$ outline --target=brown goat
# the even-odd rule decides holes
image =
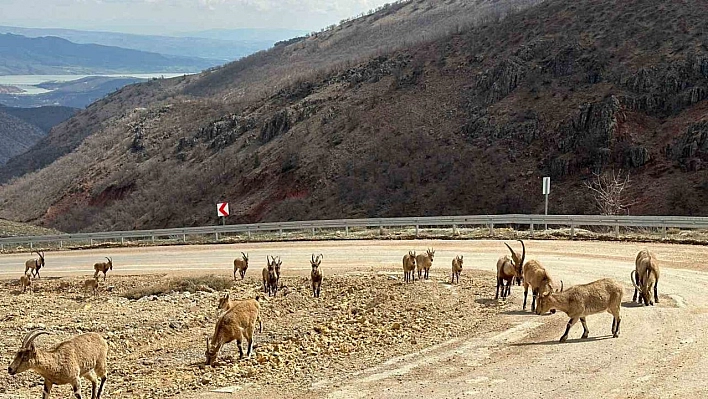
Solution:
[[[29,276],[25,275],[21,276],[19,281],[22,288],[22,293],[25,293],[28,287],[31,291],[32,290],[31,285],[31,279]]]
[[[601,313],[606,311],[614,316],[611,331],[614,338],[618,337],[620,330],[620,309],[624,288],[618,283],[610,279],[602,279],[587,284],[575,286],[563,291],[562,287],[560,293],[548,293],[540,295],[536,312],[539,316],[549,311],[554,314],[556,310],[564,311],[570,317],[565,332],[560,339],[560,342],[566,342],[571,327],[580,319],[584,329],[581,339],[588,338],[589,332],[586,322],[586,316]]]
[[[93,295],[96,296],[98,291],[98,286],[99,286],[98,282],[98,278],[94,278],[92,279],[88,279],[84,280],[83,285],[83,289],[84,291],[91,290],[93,291]]]
[[[106,342],[99,334],[91,332],[76,336],[57,345],[51,350],[43,350],[35,347],[34,340],[40,335],[49,333],[39,330],[33,330],[24,337],[21,347],[8,368],[8,372],[11,376],[29,370],[33,370],[44,378],[43,399],[48,399],[53,385],[60,385],[71,384],[76,399],[81,399],[81,384],[80,377],[84,377],[92,383],[91,399],[100,399],[103,387],[107,377],[106,363],[108,346]],[[100,384],[97,391],[98,379],[100,377]]]
[[[316,257],[313,253],[311,261],[311,269],[312,267],[311,276],[311,280],[313,295],[314,297],[319,298],[320,294],[321,286],[323,278],[323,273],[319,268],[323,255],[321,254]]]
[[[102,272],[104,276],[104,282],[106,279],[107,271],[112,270],[112,259],[107,257],[105,258],[109,261],[107,262],[98,262],[94,264],[94,268],[95,272],[94,275],[94,279],[98,279],[98,275]]]
[[[635,269],[631,274],[631,279],[635,289],[633,297],[633,302],[637,301],[641,304],[643,302],[645,306],[654,305],[654,302],[659,303],[658,292],[658,283],[660,272],[658,263],[654,254],[645,249],[638,253],[635,262]],[[653,290],[654,301],[652,301],[652,288]]]
[[[414,282],[415,280],[416,256],[415,251],[409,251],[409,254],[404,255],[403,259],[404,281],[407,282]]]
[[[218,315],[217,319],[226,312],[235,307],[243,305],[248,306],[250,299],[242,300],[234,300],[230,299],[230,293],[227,292],[225,296],[220,297],[217,307]],[[259,332],[262,332],[262,321],[259,313],[257,320],[259,324]]]
[[[236,277],[236,273],[238,272],[242,280],[245,278],[246,271],[248,268],[248,256],[245,252],[241,252],[242,256],[242,259],[238,259],[238,258],[233,261],[234,267],[233,276],[235,281]]]
[[[416,256],[416,266],[419,280],[423,278],[428,279],[429,277],[429,271],[432,265],[435,251],[432,248],[427,250],[425,254],[420,254]]]
[[[532,260],[525,263],[523,267],[524,300],[522,309],[526,309],[528,291],[529,285],[532,289],[532,297],[531,312],[535,311],[536,301],[539,295],[545,295],[549,293],[557,291],[558,288],[553,280],[542,265],[537,260]]]
[[[459,279],[463,266],[463,256],[456,256],[452,261],[452,267],[451,284],[454,284],[456,279],[458,284],[459,284]]]
[[[508,244],[504,243],[511,252],[511,258],[507,255],[499,258],[497,264],[497,282],[495,299],[498,299],[500,294],[500,288],[502,299],[506,298],[510,293],[511,286],[515,277],[518,284],[521,280],[522,274],[522,268],[525,258],[525,246],[522,240],[519,240],[522,246],[522,254],[521,258]]]
[[[233,307],[219,317],[216,324],[211,340],[207,337],[206,361],[206,365],[213,365],[222,346],[235,340],[238,346],[240,358],[243,358],[243,350],[241,345],[244,338],[247,342],[247,357],[251,355],[253,344],[253,335],[255,328],[255,323],[259,318],[260,306],[258,302],[259,298],[258,296],[254,299],[240,301],[239,305]]]
[[[45,266],[45,259],[43,250],[34,252],[40,257],[38,258],[30,259],[25,262],[25,275],[29,269],[30,272],[30,276],[40,278],[39,272],[41,268]]]
[[[272,262],[267,256],[267,266],[263,268],[262,272],[263,290],[266,293],[270,296],[274,296],[277,294],[278,284],[278,280],[275,268],[277,264],[275,257],[272,257]]]

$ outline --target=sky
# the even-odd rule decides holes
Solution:
[[[190,32],[213,29],[262,28],[281,28],[314,31],[394,0],[0,0],[0,25],[39,28],[62,28],[86,30],[114,31],[128,33],[169,35],[178,32]]]

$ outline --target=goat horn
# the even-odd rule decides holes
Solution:
[[[510,251],[512,254],[512,256],[516,257],[516,255],[513,249],[506,243],[504,243]]]
[[[522,247],[522,251],[521,264],[523,266],[525,258],[525,246],[523,241],[521,240],[517,240],[521,243]]]
[[[316,263],[315,256],[316,255],[312,254],[311,259],[311,263]]]
[[[50,334],[46,331],[38,329],[36,329],[27,334],[23,340],[22,348],[28,348],[32,343],[38,336],[46,334]]]
[[[318,260],[324,259],[323,258],[323,254],[321,254],[318,256]]]
[[[562,293],[564,289],[563,281],[561,279],[561,288],[560,292]]]
[[[630,275],[630,278],[633,285],[637,290],[641,292],[641,288],[635,283],[635,278],[633,277],[637,274],[636,270],[633,270]]]
[[[107,257],[105,257],[110,263],[111,261],[111,259]]]

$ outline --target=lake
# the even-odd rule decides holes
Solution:
[[[79,75],[0,75],[0,85],[14,86],[26,91],[22,94],[31,95],[49,92],[48,90],[33,86],[38,84],[51,81],[64,82],[81,79],[86,77],[93,76],[120,77],[132,77],[144,79],[158,78],[162,77],[169,78],[186,75],[184,73],[152,73],[148,74],[101,74]]]

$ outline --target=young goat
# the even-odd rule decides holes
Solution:
[[[532,297],[531,312],[535,311],[537,298],[541,295],[545,295],[557,291],[557,286],[544,267],[537,260],[532,260],[525,263],[523,267],[524,300],[522,309],[526,309],[528,291],[529,285],[532,289]]]
[[[536,313],[540,315],[550,311],[555,314],[556,309],[565,312],[569,318],[565,332],[560,339],[561,343],[566,341],[571,327],[580,319],[584,330],[581,339],[588,338],[589,332],[586,322],[586,316],[601,313],[606,311],[614,316],[611,331],[614,338],[618,337],[620,330],[620,308],[624,289],[620,284],[610,279],[602,279],[587,284],[574,286],[558,293],[549,293],[540,296]]]
[[[314,297],[319,298],[320,294],[321,285],[323,278],[322,272],[319,268],[323,254],[319,254],[316,259],[313,253],[310,263],[311,262],[312,271],[311,272],[311,280],[313,295]]]
[[[262,272],[263,286],[263,291],[270,296],[275,296],[277,293],[278,283],[278,279],[275,268],[277,264],[275,257],[272,257],[272,262],[267,256],[267,266],[263,268]]]
[[[236,278],[236,273],[238,272],[242,280],[245,278],[246,271],[248,268],[248,256],[245,252],[241,252],[242,256],[242,259],[235,259],[233,263],[234,265],[234,272],[233,270],[234,281]]]
[[[107,262],[98,262],[94,264],[94,268],[95,272],[94,275],[94,279],[98,280],[98,275],[102,272],[104,276],[104,282],[106,279],[107,271],[112,270],[112,259],[107,257],[105,258],[109,261]]]
[[[83,285],[83,290],[86,291],[91,290],[93,291],[93,295],[96,296],[97,294],[99,284],[98,283],[98,278],[94,277],[96,278],[90,279],[88,279],[84,280]]]
[[[415,251],[409,251],[409,254],[404,255],[403,259],[404,281],[407,282],[415,282],[416,256]]]
[[[259,298],[257,295],[256,299],[252,299],[241,301],[219,317],[216,324],[211,340],[207,337],[206,361],[206,365],[213,365],[222,346],[235,340],[238,346],[240,358],[243,358],[243,350],[241,344],[244,339],[246,340],[248,345],[247,354],[250,357],[253,345],[253,335],[255,328],[255,324],[259,317],[260,306],[258,302]]]
[[[29,269],[30,272],[30,276],[40,278],[39,272],[41,268],[45,266],[45,260],[43,251],[36,251],[37,255],[39,255],[39,258],[30,259],[25,262],[25,275]]]
[[[452,269],[451,284],[454,284],[456,279],[458,284],[459,284],[459,279],[463,266],[463,256],[456,256],[452,261]]]
[[[276,276],[276,285],[278,285],[281,274],[281,270],[282,262],[280,258],[280,256],[277,256],[277,262],[275,257],[273,258],[275,274]]]
[[[645,249],[638,253],[635,262],[635,269],[631,274],[631,279],[635,289],[632,301],[637,301],[641,304],[643,302],[645,306],[654,305],[654,302],[659,303],[658,292],[658,283],[660,272],[659,266],[654,255]],[[652,301],[652,288],[653,290],[654,301]]]
[[[243,300],[234,300],[230,299],[230,293],[227,292],[225,296],[220,297],[217,307],[217,318],[224,314],[232,308],[244,305],[245,306],[249,306],[251,299]],[[262,322],[259,314],[257,318],[257,322],[259,323],[259,332],[262,332]]]
[[[502,299],[504,299],[510,294],[511,284],[516,277],[517,283],[520,283],[522,276],[522,268],[525,258],[525,246],[522,240],[519,240],[522,246],[522,254],[521,258],[508,244],[504,243],[511,252],[511,258],[507,255],[499,258],[497,264],[497,282],[495,299],[499,299],[500,289]]]
[[[34,340],[40,335],[49,333],[39,330],[33,330],[24,337],[21,347],[8,368],[8,374],[13,375],[29,370],[33,370],[44,378],[44,386],[43,399],[48,399],[53,385],[60,385],[71,384],[76,399],[81,399],[81,376],[92,382],[92,399],[100,399],[102,390],[107,377],[106,362],[108,346],[104,339],[97,333],[87,333],[76,336],[57,345],[51,350],[43,350],[35,347]],[[100,385],[97,390],[97,378],[100,378]]]
[[[20,277],[20,285],[22,288],[22,293],[25,293],[28,287],[31,291],[32,290],[31,285],[31,279],[29,276],[25,275],[24,275]]]
[[[423,276],[426,280],[429,278],[429,271],[432,265],[434,254],[435,253],[434,249],[427,249],[426,254],[420,254],[416,256],[416,264],[419,281]]]

